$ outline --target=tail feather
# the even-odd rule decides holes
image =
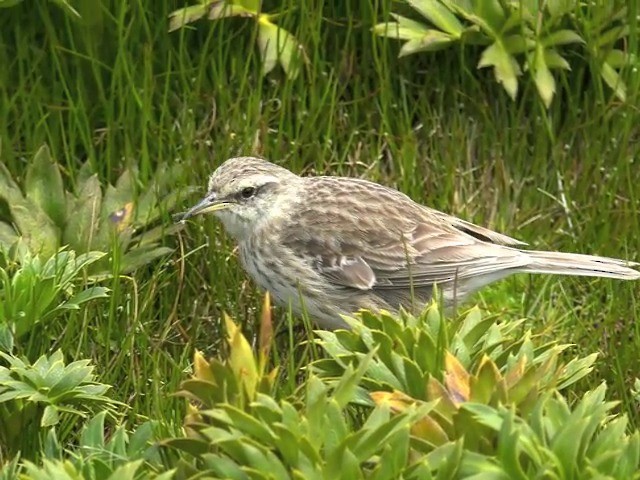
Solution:
[[[532,273],[602,277],[626,280],[631,280],[640,279],[640,271],[636,270],[630,267],[636,267],[640,264],[612,258],[580,254],[556,252],[534,251],[522,251],[527,253],[532,262],[522,270]]]

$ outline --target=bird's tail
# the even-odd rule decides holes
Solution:
[[[636,267],[640,264],[612,258],[580,254],[556,252],[536,251],[522,251],[528,255],[531,261],[523,270],[530,273],[536,273],[583,276],[604,277],[617,279],[630,280],[640,279],[640,271],[630,267]]]

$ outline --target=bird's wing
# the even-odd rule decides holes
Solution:
[[[417,204],[401,193],[376,184],[352,179],[347,186],[343,178],[336,184],[333,177],[317,177],[313,194],[297,205],[295,215],[291,216],[291,228],[283,228],[281,241],[302,257],[331,283],[360,290],[420,287],[491,273],[501,269],[516,268],[523,265],[523,255],[517,250],[504,245],[521,245],[517,240]]]

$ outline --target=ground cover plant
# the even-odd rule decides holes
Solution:
[[[232,244],[215,221],[201,218],[177,229],[171,217],[201,195],[208,175],[223,159],[240,154],[262,155],[298,172],[355,175],[394,186],[423,203],[524,240],[536,248],[593,253],[640,261],[639,127],[638,12],[634,2],[607,2],[612,11],[583,2],[548,2],[540,17],[515,18],[500,35],[483,28],[482,18],[523,8],[508,1],[483,2],[490,10],[461,14],[468,2],[354,1],[112,2],[0,2],[0,270],[0,349],[0,429],[4,439],[0,451],[3,478],[183,478],[204,472],[220,478],[258,478],[267,468],[275,478],[320,478],[343,475],[347,478],[463,478],[482,471],[493,478],[529,478],[551,463],[558,478],[630,478],[638,464],[639,285],[599,279],[516,276],[488,288],[447,317],[446,329],[435,305],[418,318],[364,318],[364,327],[351,333],[314,335],[308,322],[291,318],[285,308],[270,309],[241,270]],[[508,33],[538,40],[558,30],[574,29],[582,41],[554,46],[571,67],[553,70],[554,95],[541,88],[537,49],[511,52],[518,63],[517,92],[496,81],[497,66],[477,68],[486,48]],[[479,27],[483,42],[451,41],[446,49],[403,56],[403,42],[381,34],[401,16],[418,29],[450,33],[421,7],[446,8],[467,29]],[[31,439],[16,449],[10,419],[19,420]],[[297,59],[273,49],[273,38],[300,53]],[[556,24],[549,10],[561,4],[568,9]],[[180,16],[183,8],[196,8],[202,18]],[[601,61],[613,61],[617,83]],[[414,340],[425,346],[425,354],[409,349]],[[341,473],[328,468],[333,461],[345,466]],[[253,385],[238,372],[253,372]]]

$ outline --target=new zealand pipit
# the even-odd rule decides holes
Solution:
[[[328,176],[302,177],[267,161],[251,157],[240,157],[227,160],[210,176],[206,197],[182,216],[183,220],[198,214],[212,212],[221,220],[227,232],[238,242],[240,257],[248,273],[259,286],[269,291],[278,304],[290,305],[297,314],[305,311],[323,328],[331,329],[346,326],[340,314],[349,315],[361,308],[395,311],[401,306],[409,310],[419,310],[430,300],[434,283],[438,286],[446,302],[462,300],[477,289],[512,274],[522,272],[605,277],[628,280],[640,278],[640,272],[628,267],[639,265],[611,258],[568,253],[521,250],[523,242],[418,204],[399,191],[360,179]]]

